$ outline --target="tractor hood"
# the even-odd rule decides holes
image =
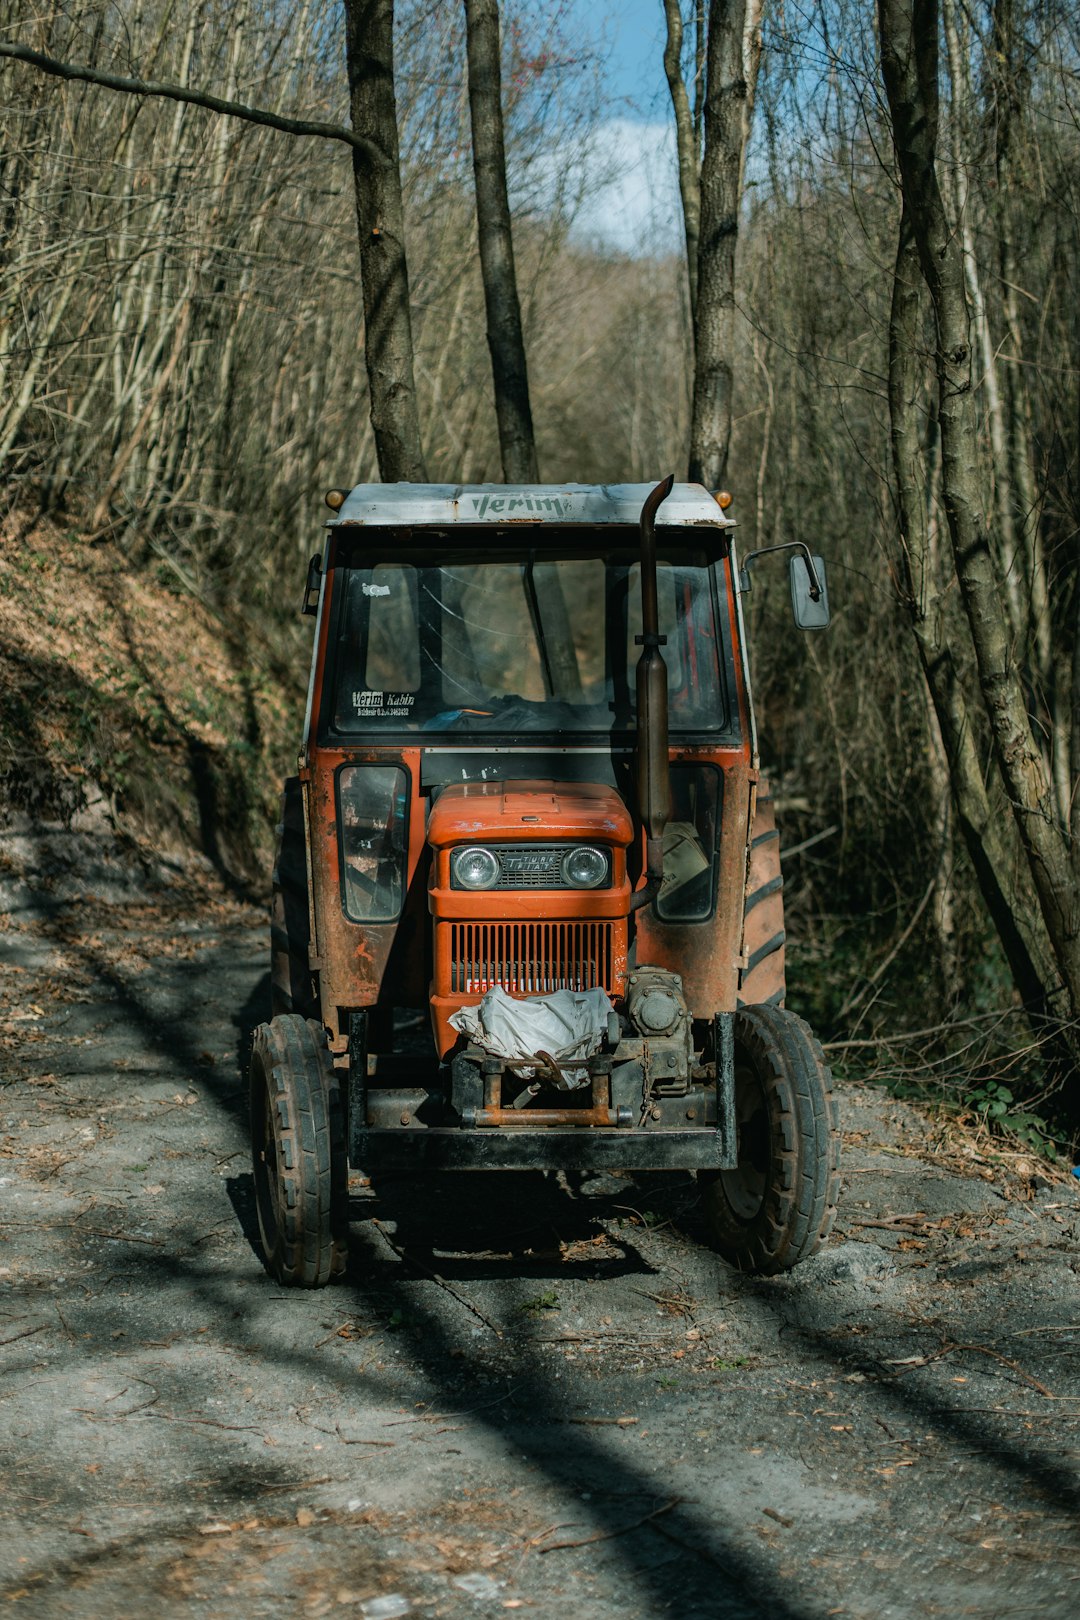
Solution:
[[[620,796],[610,787],[597,784],[565,783],[549,780],[526,780],[452,784],[440,793],[429,815],[428,842],[437,849],[463,842],[532,842],[556,840],[600,841],[625,848],[633,839],[633,821]]]

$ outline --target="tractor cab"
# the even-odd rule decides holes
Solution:
[[[824,1240],[835,1203],[836,1153],[827,1070],[808,1027],[784,1008],[782,880],[771,800],[758,770],[732,523],[704,488],[667,481],[655,487],[362,486],[327,496],[334,513],[321,559],[312,559],[305,609],[316,612],[315,644],[298,776],[286,783],[275,878],[272,954],[274,1018],[257,1032],[252,1056],[252,1148],[266,1261],[282,1282],[326,1282],[345,1265],[347,1162],[366,1169],[675,1168],[700,1171],[712,1237],[731,1260],[766,1271],[792,1265]],[[792,560],[795,618],[827,623],[822,564],[807,554]],[[405,1038],[410,1010],[423,1012],[431,1038]]]

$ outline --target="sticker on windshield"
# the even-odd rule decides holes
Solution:
[[[366,583],[361,584],[363,593],[366,597],[376,597],[389,596],[391,592],[389,585]]]
[[[372,717],[409,719],[415,702],[415,694],[410,692],[391,692],[367,690],[354,690],[351,694],[351,704],[358,715]]]

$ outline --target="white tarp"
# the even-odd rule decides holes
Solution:
[[[602,1043],[612,1005],[602,987],[585,992],[566,990],[517,1000],[497,985],[486,993],[478,1006],[464,1007],[450,1017],[450,1024],[484,1050],[509,1060],[527,1060],[542,1052],[555,1059],[563,1075],[565,1089],[581,1084],[589,1075],[585,1068],[573,1066],[596,1052]],[[531,1078],[536,1070],[522,1069],[523,1077]]]

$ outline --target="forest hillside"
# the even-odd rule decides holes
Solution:
[[[134,568],[108,546],[90,544],[76,531],[48,518],[20,522],[9,514],[0,534],[0,787],[5,810],[53,823],[89,812],[167,852],[197,851],[210,859],[225,880],[260,895],[266,887],[280,778],[293,767],[307,671],[298,638],[291,663],[287,637],[269,638],[254,619],[209,608],[170,576],[167,568]]]
[[[0,792],[8,808],[62,818],[90,799],[156,838],[188,843],[256,890],[267,869],[279,780],[295,753],[309,640],[297,613],[307,559],[319,547],[325,489],[384,477],[476,482],[506,475],[512,413],[541,480],[653,482],[670,472],[730,488],[740,550],[804,540],[827,557],[834,619],[825,637],[794,634],[781,573],[758,569],[746,604],[763,754],[782,818],[791,995],[845,1060],[1013,1118],[1042,1142],[1050,1114],[1077,1119],[1080,989],[1080,479],[1080,128],[1076,16],[1059,4],[833,0],[818,8],[657,3],[671,107],[651,110],[677,131],[669,181],[686,239],[615,250],[599,227],[611,150],[595,137],[615,116],[602,31],[587,34],[575,9],[528,0],[436,7],[355,0],[336,8],[56,0],[34,14],[0,0],[0,478],[3,494]]]

